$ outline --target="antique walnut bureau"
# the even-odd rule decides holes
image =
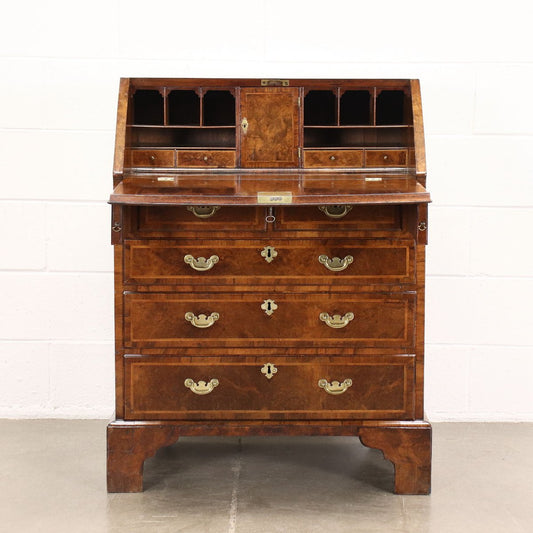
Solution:
[[[365,446],[380,449],[395,466],[395,492],[402,494],[424,494],[430,491],[431,429],[423,414],[424,352],[424,283],[428,201],[420,92],[418,80],[121,79],[118,107],[111,230],[115,253],[116,362],[116,419],[108,425],[108,490],[113,493],[142,491],[143,460],[186,435],[357,435]]]

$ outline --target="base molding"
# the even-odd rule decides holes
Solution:
[[[182,436],[273,436],[280,435],[303,436],[358,436],[365,446],[381,450],[386,458],[393,463],[395,470],[395,493],[400,494],[429,494],[431,481],[431,425],[425,421],[310,421],[300,421],[277,423],[273,421],[257,421],[237,422],[233,421],[187,422],[147,422],[115,420],[107,426],[107,492],[143,492],[143,469],[144,461],[155,454],[160,448],[174,444]]]

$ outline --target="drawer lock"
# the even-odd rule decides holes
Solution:
[[[352,386],[352,379],[346,379],[341,383],[338,381],[334,381],[330,383],[325,379],[320,379],[318,382],[318,386],[323,389],[329,394],[336,395],[343,394],[348,388]]]
[[[268,379],[270,380],[278,371],[278,370],[274,365],[270,363],[266,363],[261,369],[261,373]]]
[[[271,316],[278,307],[278,306],[273,300],[269,299],[265,300],[261,306],[261,309],[269,316]]]
[[[275,258],[278,254],[274,247],[270,246],[266,246],[261,252],[261,256],[264,258],[267,263],[271,263]]]

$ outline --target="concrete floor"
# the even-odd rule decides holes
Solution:
[[[105,488],[105,422],[52,420],[24,421],[1,420],[0,425],[0,446],[2,462],[0,480],[0,531],[32,533],[167,532],[231,533],[282,532],[429,532],[508,533],[533,531],[533,424],[434,424],[433,492],[431,496],[399,496],[392,494],[392,465],[377,451],[363,447],[357,439],[344,437],[184,438],[145,463],[145,493],[107,495]]]

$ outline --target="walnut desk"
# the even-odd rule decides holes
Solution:
[[[108,425],[108,491],[113,492],[141,492],[144,460],[161,448],[189,435],[352,435],[369,447],[380,449],[395,466],[395,492],[402,494],[425,494],[430,491],[431,427],[423,415],[424,355],[424,284],[428,201],[419,81],[415,80],[121,79],[118,107],[111,230],[115,253],[116,419]]]

